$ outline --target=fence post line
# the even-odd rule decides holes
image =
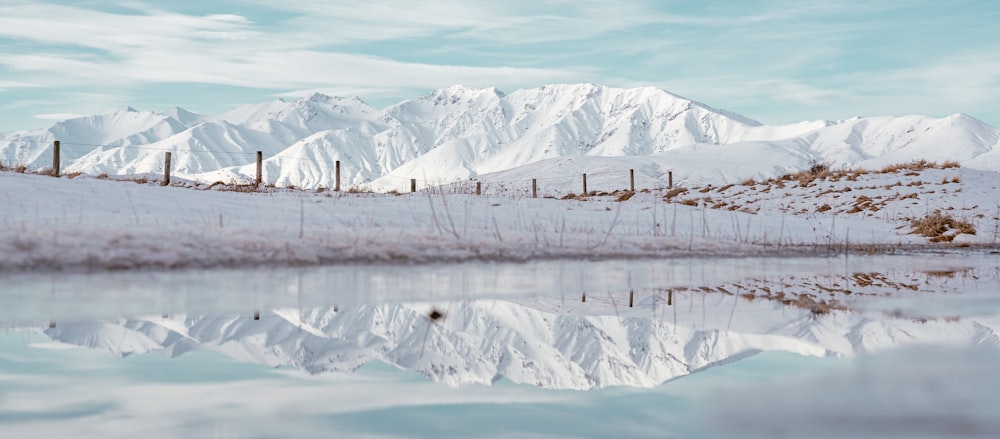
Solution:
[[[635,182],[634,169],[630,169],[629,171],[630,179],[630,190],[631,192],[635,192]]]
[[[334,190],[339,192],[341,189],[341,164],[339,160],[335,161],[335,186]]]
[[[256,177],[255,182],[256,186],[260,186],[262,182],[262,151],[256,151]]]
[[[52,171],[52,176],[59,177],[61,172],[60,168],[61,164],[61,159],[60,155],[61,143],[58,139],[53,142]]]
[[[476,184],[476,195],[481,195],[481,182],[477,181]]]
[[[411,193],[416,192],[416,179],[411,178],[410,181],[410,191]]]
[[[532,198],[537,198],[537,179],[532,178]]]
[[[673,182],[672,171],[668,171],[668,187],[669,189],[673,189]]]
[[[583,196],[588,196],[587,183],[587,174],[583,172],[582,178],[582,182]]]
[[[170,184],[171,164],[171,152],[165,152],[164,165],[164,176],[162,186],[166,186]]]

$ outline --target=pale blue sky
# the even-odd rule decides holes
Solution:
[[[357,95],[378,108],[449,85],[496,86],[505,92],[547,84],[588,82],[618,87],[654,86],[768,123],[878,115],[968,113],[995,126],[1000,125],[1000,36],[1000,2],[963,0],[803,1],[796,0],[709,2],[564,0],[445,1],[234,1],[186,0],[62,1],[0,0],[0,130],[39,128],[69,114],[94,114],[125,105],[159,111],[178,105],[200,113],[217,113],[239,105],[319,91],[337,95]]]

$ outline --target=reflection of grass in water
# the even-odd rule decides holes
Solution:
[[[971,276],[973,270],[970,268],[964,268],[966,269],[943,270],[939,270],[923,271],[923,273],[930,277],[935,278],[954,278],[959,275],[964,278]]]
[[[727,295],[736,295],[749,301],[766,300],[777,302],[783,305],[808,310],[817,315],[826,314],[835,310],[854,311],[859,300],[865,297],[902,297],[907,293],[920,294],[943,293],[962,293],[965,285],[949,285],[955,279],[971,280],[977,283],[993,281],[1000,287],[1000,279],[986,276],[983,281],[975,268],[944,269],[909,272],[857,272],[843,275],[787,276],[774,279],[753,279],[721,285],[651,290],[663,294],[669,290],[679,292],[721,293]],[[917,274],[923,274],[927,277],[921,280]]]

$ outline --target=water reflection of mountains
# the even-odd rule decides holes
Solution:
[[[195,350],[217,351],[237,360],[272,366],[294,367],[313,373],[354,370],[371,361],[382,361],[451,385],[492,383],[500,379],[552,388],[588,389],[612,386],[651,387],[714,365],[737,360],[764,351],[781,351],[813,356],[850,355],[914,344],[977,345],[1000,346],[999,290],[991,272],[960,270],[947,273],[853,273],[840,276],[786,277],[709,286],[635,292],[629,307],[629,292],[590,294],[585,297],[541,297],[512,300],[478,300],[443,303],[405,303],[305,309],[279,309],[270,311],[206,315],[164,315],[99,322],[61,322],[44,331],[51,339],[123,356],[155,352],[174,357]],[[797,302],[788,304],[789,297],[803,297],[841,305],[820,310]],[[920,301],[934,301],[937,314],[919,315]],[[971,298],[988,305],[966,313]],[[940,311],[955,303],[956,315]]]

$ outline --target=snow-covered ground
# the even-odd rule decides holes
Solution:
[[[340,264],[354,262],[431,262],[481,260],[508,261],[561,258],[652,257],[707,255],[811,254],[849,249],[872,251],[927,244],[930,239],[912,233],[911,221],[938,211],[971,224],[975,233],[948,226],[943,233],[955,244],[997,245],[1000,228],[1000,203],[996,197],[997,173],[958,168],[864,174],[853,180],[818,180],[804,185],[795,181],[684,188],[640,192],[621,202],[622,192],[580,200],[533,198],[525,194],[478,196],[443,189],[401,195],[280,190],[246,193],[112,181],[83,177],[59,179],[0,171],[0,224],[0,271],[160,268],[199,268],[267,265]]]

